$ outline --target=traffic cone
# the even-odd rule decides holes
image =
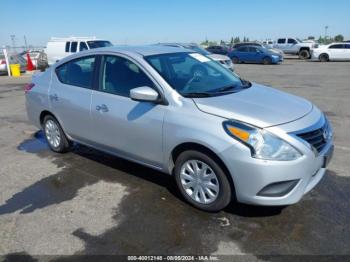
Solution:
[[[31,59],[28,52],[27,53],[27,71],[33,71],[35,69]]]

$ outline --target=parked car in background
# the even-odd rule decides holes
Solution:
[[[27,61],[27,53],[29,53],[30,58],[35,68],[39,70],[42,70],[48,67],[47,55],[45,54],[43,50],[28,50],[30,51],[25,51],[19,54]]]
[[[312,54],[312,60],[318,60],[322,62],[346,60],[350,60],[350,43],[338,42],[340,43],[333,43],[328,45],[324,45],[320,46],[317,48],[312,49],[311,56]]]
[[[314,43],[310,43],[302,42],[300,39],[296,38],[287,37],[285,38],[279,38],[276,42],[274,46],[274,48],[280,49],[281,50],[286,54],[298,55],[300,59],[309,59],[311,56],[311,49],[318,46]]]
[[[9,53],[8,55],[8,59],[10,64],[20,64],[20,70],[21,72],[25,72],[26,70],[26,65],[27,65],[26,61],[23,57],[18,54],[13,53]],[[7,73],[7,66],[5,58],[5,56],[1,51],[0,56],[0,72],[3,73]]]
[[[210,46],[206,48],[206,50],[214,54],[216,54],[227,55],[230,50],[230,47],[221,45],[214,45],[216,46],[212,45],[214,46]]]
[[[264,44],[264,45],[270,47],[268,48],[273,48],[274,44],[274,41],[272,40],[265,40],[261,42]]]
[[[283,62],[283,57],[282,55],[265,48],[257,46],[251,45],[243,45],[243,46],[233,49],[229,54],[229,56],[235,64],[240,63],[252,63],[273,64],[277,64]]]
[[[281,55],[281,56],[285,56],[284,55],[283,51],[279,50],[280,49],[273,48],[268,45],[264,44],[260,42],[255,41],[253,42],[243,42],[237,43],[233,45],[233,49],[238,48],[242,46],[257,46],[263,48],[269,49],[271,51]]]
[[[234,66],[231,59],[227,56],[225,55],[215,54],[211,53],[198,45],[194,43],[160,43],[159,45],[167,46],[178,47],[189,49],[194,51],[211,58],[212,59],[218,62],[224,66],[224,67],[233,71],[234,71]]]
[[[29,120],[43,132],[49,146],[53,151],[61,153],[68,151],[73,141],[119,156],[175,176],[174,182],[185,199],[195,207],[208,211],[217,211],[223,209],[233,200],[249,204],[278,206],[294,204],[317,185],[325,174],[333,151],[332,128],[326,117],[315,105],[304,99],[267,87],[243,80],[214,61],[198,53],[181,48],[154,46],[125,48],[111,47],[79,53],[63,59],[43,72],[34,76],[32,82],[25,87],[26,108]],[[199,67],[206,74],[196,74]]]
[[[47,56],[48,64],[51,65],[55,63],[63,58],[67,56],[75,53],[81,51],[102,47],[112,46],[111,42],[106,40],[97,39],[96,37],[74,37],[62,38],[52,37],[47,44],[45,51]]]

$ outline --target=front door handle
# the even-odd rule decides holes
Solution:
[[[100,105],[98,105],[96,106],[96,110],[102,112],[108,112],[109,111],[108,107],[104,104]]]

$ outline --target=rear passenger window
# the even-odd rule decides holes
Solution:
[[[65,52],[67,52],[68,54],[70,47],[70,42],[66,42],[65,48]]]
[[[241,52],[248,52],[248,48],[245,46],[238,48],[238,51]]]
[[[286,39],[284,38],[280,38],[282,39],[278,39],[277,43],[280,44],[284,44],[286,41]]]
[[[76,52],[77,50],[77,42],[71,42],[71,48],[70,52]]]
[[[154,85],[150,78],[134,63],[122,57],[114,56],[104,56],[102,80],[100,86],[100,91],[117,95],[128,97],[130,96],[130,90],[134,88],[145,86],[154,87]]]
[[[64,84],[77,86],[85,88],[92,88],[92,81],[95,61],[95,57],[91,57],[86,57],[77,59],[66,63],[60,66],[56,69],[56,73],[60,82],[64,83]]]
[[[332,45],[328,48],[333,49],[340,49],[344,48],[342,44],[334,44],[336,45]]]

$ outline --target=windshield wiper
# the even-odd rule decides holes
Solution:
[[[215,95],[215,93],[205,92],[184,92],[186,93],[181,93],[181,95],[184,95],[182,96],[190,98],[201,97],[209,97]]]
[[[237,88],[237,86],[235,85],[230,84],[232,85],[228,85],[218,89],[214,90],[214,92],[223,92],[233,89]]]

